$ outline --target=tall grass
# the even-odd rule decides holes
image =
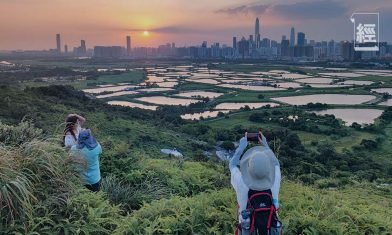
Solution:
[[[87,233],[109,234],[117,225],[117,221],[113,221],[119,214],[119,208],[111,206],[102,194],[94,195],[83,188],[74,166],[74,159],[69,157],[63,148],[56,142],[43,139],[40,130],[34,128],[30,123],[23,122],[14,127],[0,124],[0,234],[6,233],[18,233],[25,234],[29,233],[52,234]]]
[[[147,158],[136,161],[119,161],[108,169],[120,168],[114,173],[123,172],[104,177],[102,183],[103,192],[92,193],[85,189],[76,172],[74,159],[70,158],[58,142],[42,138],[41,132],[28,123],[23,122],[15,127],[0,124],[0,234],[232,234],[237,220],[236,201],[234,192],[229,185],[228,169],[218,164],[185,161],[182,166],[166,159],[155,159]],[[392,200],[390,186],[380,189],[368,183],[358,183],[353,186],[331,190],[323,190],[284,180],[281,188],[280,199],[281,203],[280,216],[285,226],[285,234],[391,234],[392,228],[391,216]],[[108,163],[116,157],[120,159],[136,158],[140,156],[129,156],[129,151],[115,150],[122,155],[105,156]]]
[[[17,220],[22,221],[32,217],[33,205],[42,199],[58,205],[63,204],[71,186],[67,182],[68,179],[75,178],[70,166],[67,162],[66,156],[61,148],[49,142],[40,139],[42,131],[33,127],[30,122],[22,122],[17,126],[8,126],[0,123],[0,138],[1,142],[0,149],[0,206],[3,224],[13,224]]]
[[[170,193],[169,189],[164,185],[158,179],[151,176],[147,176],[142,182],[136,185],[131,185],[119,179],[113,175],[108,176],[103,178],[101,186],[102,190],[107,194],[110,201],[115,204],[120,206],[124,212],[129,212],[136,209],[139,209],[144,202],[149,202],[163,198],[168,197]]]
[[[22,121],[19,125],[15,126],[5,125],[0,122],[0,144],[3,145],[7,145],[16,146],[30,141],[37,138],[42,137],[42,130],[34,128],[31,122],[29,121]]]

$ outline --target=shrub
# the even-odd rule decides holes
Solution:
[[[116,233],[123,234],[227,234],[232,233],[235,227],[236,215],[236,205],[234,193],[231,189],[223,189],[218,191],[212,191],[208,193],[202,193],[193,197],[180,197],[176,196],[169,199],[164,199],[156,201],[150,204],[146,204],[139,210],[135,212],[129,217],[125,219],[121,226],[116,231]]]
[[[41,137],[42,133],[42,130],[34,128],[31,122],[29,121],[22,121],[19,125],[15,126],[11,126],[3,124],[0,121],[0,143],[4,144],[5,145],[11,145],[13,146],[22,144],[30,141],[36,138]]]
[[[227,150],[234,150],[235,148],[235,146],[233,142],[229,141],[225,141],[221,144],[220,148],[221,147]]]
[[[84,189],[74,168],[71,160],[57,142],[42,141],[42,136],[37,135],[42,131],[35,129],[26,123],[22,123],[18,126],[12,127],[0,125],[1,135],[8,133],[11,138],[2,139],[0,147],[0,199],[1,233],[10,234],[57,234],[80,233],[110,234],[117,226],[118,208],[110,206],[101,194],[93,194]]]
[[[378,145],[378,143],[377,142],[372,140],[362,139],[361,143],[359,144],[362,146],[367,149],[377,149]]]
[[[143,202],[149,202],[163,198],[169,196],[169,190],[158,180],[150,176],[146,178],[140,183],[135,185],[131,185],[123,180],[121,180],[116,177],[112,175],[110,175],[103,178],[101,186],[102,190],[106,193],[111,203],[118,205],[122,208],[123,211],[128,212],[135,209],[139,209]]]

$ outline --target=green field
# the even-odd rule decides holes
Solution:
[[[326,142],[330,143],[335,146],[338,151],[342,151],[345,149],[350,149],[354,146],[358,146],[363,139],[375,139],[377,135],[369,132],[361,131],[350,130],[350,135],[343,137],[333,136],[329,136],[321,134],[318,134],[301,131],[293,131],[299,135],[299,136],[304,145],[311,147],[311,141]],[[239,112],[227,115],[229,118],[219,118],[208,120],[203,122],[214,128],[225,129],[230,129],[234,127],[239,125],[243,126],[247,129],[254,131],[260,129],[269,129],[280,128],[279,124],[273,123],[257,123],[249,121],[249,117],[253,112],[257,112],[260,110],[254,110],[256,111]]]
[[[0,86],[0,147],[0,213],[1,219],[0,234],[234,234],[237,217],[235,193],[230,184],[230,175],[227,162],[218,158],[214,153],[219,148],[233,149],[246,130],[252,132],[262,129],[281,164],[283,177],[280,194],[281,207],[279,213],[285,227],[284,234],[391,234],[392,224],[390,209],[392,205],[392,109],[369,104],[353,105],[328,105],[321,108],[372,108],[383,109],[384,113],[373,125],[348,127],[332,116],[311,116],[309,106],[295,107],[283,104],[279,107],[250,110],[236,110],[217,118],[198,121],[181,120],[180,114],[210,109],[222,102],[270,102],[273,97],[313,94],[370,94],[369,89],[389,84],[344,88],[318,89],[304,88],[272,92],[256,92],[218,87],[213,85],[190,82],[181,83],[171,91],[115,97],[115,100],[125,100],[135,102],[136,97],[157,95],[172,96],[181,91],[197,90],[222,92],[226,95],[192,106],[164,106],[154,111],[106,105],[107,99],[95,99],[85,95],[80,89],[93,88],[98,85],[124,83],[137,84],[146,80],[146,73],[142,71],[93,73],[86,81],[20,82]],[[64,124],[64,117],[71,112],[83,115],[87,120],[85,127],[90,128],[103,148],[100,164],[102,176],[102,192],[92,194],[85,189],[76,171],[75,162],[60,145]],[[212,69],[220,68],[227,70],[248,72],[278,69],[312,73],[316,71],[292,65],[274,66],[270,64],[245,65],[229,63],[209,64]],[[139,67],[151,66],[152,61],[143,63],[120,61],[99,62],[87,60],[82,63],[57,60],[46,65],[94,68],[107,67],[115,68],[128,65]],[[162,148],[169,149],[175,148],[183,154],[183,159],[160,153]],[[389,81],[377,76],[367,76],[357,80]],[[168,66],[185,63],[177,61],[172,63],[166,61],[160,66]],[[298,114],[300,118],[293,122],[288,116]],[[36,61],[42,66],[45,61]]]

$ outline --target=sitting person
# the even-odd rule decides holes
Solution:
[[[241,224],[242,234],[249,234],[255,230],[260,234],[274,234],[271,232],[271,222],[275,222],[275,226],[280,223],[277,223],[276,211],[279,207],[279,193],[281,176],[280,165],[278,160],[270,148],[264,135],[260,131],[257,137],[258,145],[249,149],[243,154],[248,145],[247,132],[244,137],[240,139],[240,143],[233,157],[230,161],[229,166],[231,174],[231,184],[235,190],[239,209],[239,223]],[[251,216],[256,217],[254,213],[255,211],[253,205],[251,210],[248,210],[254,200],[258,201],[256,207],[261,207],[270,208],[271,217],[267,211],[267,217],[276,218],[275,221],[268,220],[260,221],[249,222],[253,219]],[[251,229],[252,223],[254,227]]]
[[[66,117],[65,121],[66,125],[63,133],[63,146],[67,148],[71,148],[73,146],[77,144],[79,134],[86,120],[85,118],[79,115],[75,114],[70,114]]]
[[[84,160],[86,164],[80,168],[80,172],[83,179],[86,187],[91,191],[96,192],[100,190],[100,183],[101,179],[99,161],[99,157],[102,152],[102,149],[100,145],[91,134],[91,131],[88,129],[81,131],[79,135],[77,144],[71,147],[71,155],[74,157],[79,157]]]

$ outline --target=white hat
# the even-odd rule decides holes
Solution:
[[[275,156],[271,149],[261,146],[255,146],[246,151],[242,158],[240,162],[240,169],[244,182],[250,189],[260,191],[271,189],[275,178]]]

